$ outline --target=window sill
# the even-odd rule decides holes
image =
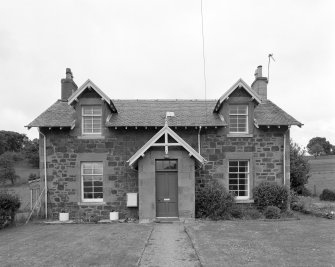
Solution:
[[[97,206],[106,205],[106,202],[78,202],[77,204],[80,206]]]
[[[253,134],[249,134],[237,133],[230,133],[226,135],[228,136],[226,137],[245,137],[243,138],[253,137]]]
[[[99,135],[81,135],[83,136],[78,136],[78,139],[105,139],[105,136]]]
[[[235,200],[235,203],[241,204],[245,204],[254,203],[254,200],[252,199],[249,199],[245,200]]]

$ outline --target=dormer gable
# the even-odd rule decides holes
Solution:
[[[96,85],[89,79],[84,83],[84,84],[69,97],[68,102],[69,105],[73,105],[76,102],[78,102],[78,98],[87,90],[92,91],[92,89],[95,93],[96,94],[101,97],[102,100],[106,102],[110,109],[112,113],[117,113],[117,110],[114,105],[111,99]]]
[[[213,111],[213,113],[218,113],[222,105],[225,101],[229,99],[229,97],[236,96],[247,95],[258,104],[262,103],[261,102],[261,97],[245,82],[240,78],[240,79],[221,96],[217,102]]]

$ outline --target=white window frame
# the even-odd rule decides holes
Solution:
[[[233,104],[229,106],[229,132],[233,134],[248,134],[249,132],[249,112],[248,110],[249,108],[247,104]],[[245,116],[246,120],[246,130],[242,132],[238,131],[231,131],[230,124],[231,126],[231,116],[237,116],[237,120],[238,120],[238,116]],[[236,113],[237,114],[231,113],[231,107],[233,106],[245,106],[246,108],[246,114],[242,114]],[[237,124],[237,129],[238,127],[238,122]]]
[[[84,161],[86,162],[81,162],[81,198],[82,202],[103,202],[103,197],[101,198],[84,198],[84,175],[85,177],[84,170],[84,164],[101,164],[102,174],[87,174],[85,175],[96,176],[101,176],[102,178],[102,196],[104,196],[103,187],[104,182],[103,167],[103,162],[92,162]]]
[[[245,174],[247,178],[247,195],[245,196],[239,196],[235,195],[235,199],[238,200],[248,200],[250,197],[250,160],[246,159],[229,159],[228,164],[228,188],[230,192],[233,192],[237,190],[231,190],[229,189],[230,183],[230,174],[237,174],[238,177],[239,175],[240,174]],[[247,172],[241,172],[240,173],[239,168],[237,172],[230,172],[230,162],[238,162],[238,166],[236,167],[239,167],[239,162],[242,162],[240,161],[247,162]],[[239,186],[239,177],[235,178],[232,179],[237,179],[238,183],[237,182],[237,186]],[[238,188],[237,191],[240,191]]]
[[[82,134],[85,135],[101,135],[102,133],[102,107],[97,105],[86,105],[82,106]],[[100,125],[99,132],[93,132],[93,119],[96,117],[100,117],[100,121],[99,119]],[[91,120],[92,131],[90,132],[85,132],[85,118],[89,118],[87,117],[91,117],[92,121]],[[94,107],[98,107],[100,110],[100,114],[94,114],[93,109]],[[84,110],[87,108],[91,108],[92,110],[91,114],[85,114]]]

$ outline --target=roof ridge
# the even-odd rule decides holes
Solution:
[[[172,101],[176,102],[191,101],[204,101],[202,102],[209,101],[217,101],[217,99],[111,99],[114,101],[145,101],[160,102],[167,101],[171,102]]]

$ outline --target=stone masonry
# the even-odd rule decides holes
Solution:
[[[87,218],[94,215],[103,218],[108,218],[109,212],[114,210],[119,211],[121,218],[129,217],[138,218],[138,208],[126,208],[126,192],[138,192],[138,172],[128,166],[126,161],[158,131],[152,127],[147,129],[111,129],[107,131],[103,139],[81,139],[76,136],[71,135],[69,130],[54,130],[43,129],[43,133],[47,135],[47,168],[49,213],[53,218],[57,218],[60,211],[69,211],[71,218]],[[212,179],[216,179],[228,188],[228,172],[227,167],[229,155],[249,155],[251,162],[251,173],[250,180],[252,187],[264,181],[283,183],[283,172],[284,128],[256,129],[252,137],[227,137],[225,128],[212,128],[201,130],[201,155],[208,161],[203,167],[195,171],[196,188]],[[94,161],[104,161],[104,203],[86,205],[81,202],[80,162],[85,160]],[[189,128],[189,129],[178,128],[173,130],[197,151],[198,130]],[[41,153],[41,160],[43,163],[43,154]]]

